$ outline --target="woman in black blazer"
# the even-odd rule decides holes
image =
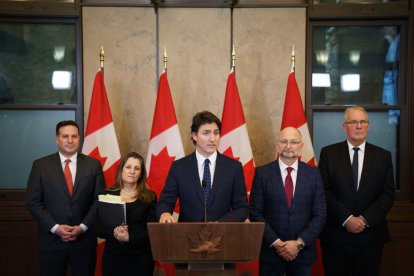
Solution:
[[[126,202],[126,210],[127,226],[108,227],[99,219],[100,215],[98,213],[98,222],[95,227],[95,233],[101,238],[107,239],[103,255],[102,264],[102,270],[103,276],[116,275],[153,275],[154,266],[149,239],[147,227],[147,222],[155,222],[156,193],[148,189],[146,181],[146,172],[144,159],[138,154],[134,152],[130,152],[123,157],[116,173],[116,181],[115,185],[104,192],[107,194],[116,195],[121,197],[121,201]]]

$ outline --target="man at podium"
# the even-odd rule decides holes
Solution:
[[[193,153],[181,159],[174,161],[169,172],[164,188],[161,193],[156,212],[160,223],[171,223],[175,221],[172,215],[173,209],[178,198],[180,203],[179,222],[242,222],[248,217],[248,205],[244,177],[241,163],[237,161],[220,154],[217,150],[219,144],[221,131],[221,122],[215,115],[208,111],[202,111],[193,116],[191,128],[191,139],[196,148]]]
[[[277,142],[278,159],[268,164],[256,169],[251,191],[250,202],[250,221],[265,222],[265,227],[259,262],[259,275],[296,275],[311,275],[311,268],[316,259],[316,240],[326,221],[326,210],[323,183],[318,169],[310,166],[298,159],[303,145],[300,132],[296,128],[288,127],[280,132]]]

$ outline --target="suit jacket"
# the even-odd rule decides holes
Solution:
[[[319,167],[324,183],[327,202],[327,212],[328,214],[326,226],[321,234],[321,241],[333,244],[351,244],[356,243],[363,246],[368,245],[380,245],[389,240],[389,234],[386,219],[386,215],[392,206],[395,195],[395,191],[392,161],[390,152],[371,144],[366,143],[364,156],[363,167],[358,191],[355,189],[354,184],[351,164],[347,142],[346,141],[328,146],[322,149],[319,163]],[[358,234],[354,234],[347,231],[342,225],[350,215],[358,216],[362,215],[369,226],[362,232]]]
[[[102,168],[100,162],[95,159],[78,153],[76,175],[72,196],[70,196],[68,190],[60,160],[59,154],[56,153],[34,161],[32,167],[27,186],[27,195],[26,204],[29,211],[39,225],[38,234],[38,241],[40,250],[55,250],[67,248],[68,246],[87,247],[96,245],[96,238],[88,231],[84,234],[80,235],[74,242],[63,242],[60,237],[49,232],[53,226],[57,224],[78,225],[82,223],[89,228],[95,223],[96,217],[96,206],[98,195],[103,189],[105,185]]]
[[[299,161],[294,195],[291,207],[289,210],[285,194],[285,190],[278,160],[276,160],[266,165],[256,168],[250,196],[250,221],[265,222],[265,227],[260,256],[260,262],[273,263],[282,263],[285,261],[276,254],[275,248],[271,246],[278,238],[284,241],[302,238],[306,245],[299,253],[295,261],[296,263],[307,264],[313,263],[316,259],[316,251],[315,242],[325,223],[326,217],[326,207],[322,180],[318,169],[310,166],[303,162]]]
[[[164,189],[161,193],[157,208],[157,217],[159,218],[163,212],[167,212],[172,213],[177,198],[179,198],[180,206],[179,222],[200,222],[204,221],[204,197],[197,166],[197,159],[194,151],[194,153],[176,161],[172,165],[168,175]],[[244,177],[241,163],[218,153],[217,156],[216,165],[212,187],[212,192],[207,207],[207,221],[234,222],[244,221],[248,215],[248,207]]]

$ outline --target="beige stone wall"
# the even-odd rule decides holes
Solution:
[[[230,9],[210,8],[169,8],[159,9],[158,44],[156,22],[157,16],[152,8],[118,8],[84,7],[82,12],[83,28],[83,42],[85,123],[87,119],[94,76],[99,66],[99,51],[102,44],[105,49],[105,83],[122,155],[132,149],[146,156],[155,102],[158,77],[157,64],[162,71],[162,54],[165,46],[168,52],[168,77],[186,155],[193,151],[189,133],[192,116],[197,112],[205,109],[211,111],[221,118],[227,79],[230,68],[231,44],[231,19]],[[256,165],[261,165],[275,159],[275,138],[279,131],[280,126],[287,80],[290,69],[290,55],[292,44],[296,47],[296,75],[300,91],[304,96],[306,23],[306,8],[244,8],[234,10],[233,41],[236,51],[236,77],[244,110]]]

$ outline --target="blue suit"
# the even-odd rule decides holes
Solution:
[[[176,161],[172,165],[168,175],[164,189],[161,193],[156,212],[159,220],[162,213],[167,212],[172,213],[172,212],[178,197],[180,204],[180,209],[179,222],[200,222],[204,221],[204,197],[197,166],[197,159],[194,151],[194,153]],[[241,163],[225,156],[217,152],[216,166],[212,186],[212,191],[207,207],[207,221],[234,222],[240,222],[245,220],[248,215],[248,208],[245,184],[242,167]]]
[[[272,264],[274,266],[284,266],[286,261],[277,254],[275,248],[271,246],[278,238],[284,241],[302,238],[306,246],[299,253],[293,264],[310,265],[316,260],[316,240],[325,223],[326,217],[326,209],[323,184],[319,171],[303,162],[299,161],[298,166],[297,177],[294,195],[291,208],[289,209],[287,203],[284,186],[278,160],[276,160],[264,166],[256,168],[250,196],[250,221],[265,222],[265,227],[260,257],[260,263]]]

